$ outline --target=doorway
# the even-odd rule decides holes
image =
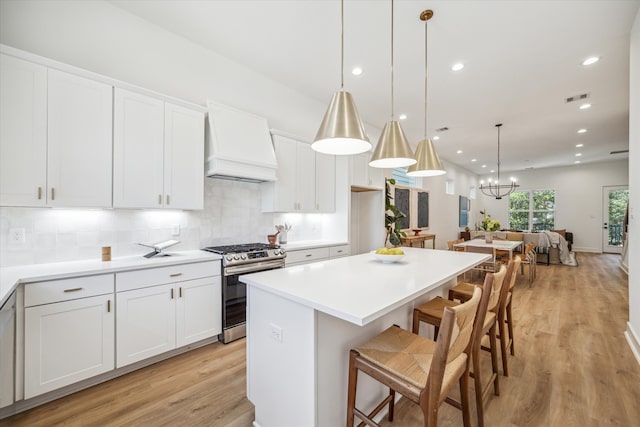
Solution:
[[[628,186],[605,186],[603,189],[603,252],[612,253],[622,253],[623,245],[624,219],[628,203],[629,195]]]

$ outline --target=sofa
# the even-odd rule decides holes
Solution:
[[[514,239],[514,235],[518,236],[522,236],[523,243],[523,247],[533,241],[536,245],[536,251],[538,255],[538,263],[551,264],[560,264],[559,248],[555,247],[544,248],[539,246],[540,240],[540,233],[528,233],[516,231],[504,231],[490,232],[496,238],[519,240],[517,237]],[[565,230],[549,230],[559,234],[566,240],[569,251],[571,251],[573,242],[573,233]],[[460,237],[465,239],[484,238],[484,235],[488,232],[482,231],[472,231],[468,232],[461,232]]]

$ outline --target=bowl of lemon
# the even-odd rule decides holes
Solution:
[[[385,263],[394,263],[399,261],[403,259],[405,255],[404,251],[399,248],[390,248],[382,247],[371,253],[375,260]]]

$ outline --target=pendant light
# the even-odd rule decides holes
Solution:
[[[498,200],[512,193],[519,186],[516,182],[515,178],[510,178],[510,184],[500,184],[500,129],[503,124],[497,124],[494,126],[498,128],[498,146],[497,169],[497,179],[494,183],[490,178],[488,184],[485,184],[481,181],[480,189],[482,193],[488,196],[493,197]]]
[[[336,155],[349,155],[362,153],[370,150],[371,146],[357,111],[353,98],[349,92],[344,91],[344,0],[341,0],[341,90],[335,93],[331,101],[311,147],[315,151],[322,153]]]
[[[428,49],[427,36],[427,21],[433,17],[433,10],[425,10],[420,15],[420,20],[425,21],[425,53],[424,96],[424,110],[425,114],[424,121],[424,139],[419,142],[416,151],[415,156],[417,163],[408,167],[407,175],[415,177],[435,176],[445,174],[446,172],[431,140],[427,138],[427,53]]]
[[[391,120],[386,123],[383,129],[369,164],[371,167],[380,168],[385,168],[406,167],[416,163],[413,153],[398,121],[394,120],[394,79],[393,72],[394,58],[393,51],[394,39],[393,35],[394,13],[394,7],[393,0],[391,0]]]

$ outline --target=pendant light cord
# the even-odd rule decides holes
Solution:
[[[395,115],[394,110],[394,2],[395,1],[391,0],[391,120],[393,120]]]
[[[427,141],[427,116],[428,118],[427,111],[427,66],[428,62],[427,60],[428,44],[428,40],[427,36],[428,32],[427,30],[428,22],[428,18],[425,21],[425,61],[424,92],[424,110],[425,114],[424,127],[424,140]]]
[[[341,91],[344,87],[344,0],[341,0]]]
[[[500,163],[501,165],[500,158],[500,129],[502,125],[503,124],[497,124],[496,127],[498,127],[498,146],[497,165],[497,169],[498,173],[497,174],[497,183],[499,186],[500,176]]]

